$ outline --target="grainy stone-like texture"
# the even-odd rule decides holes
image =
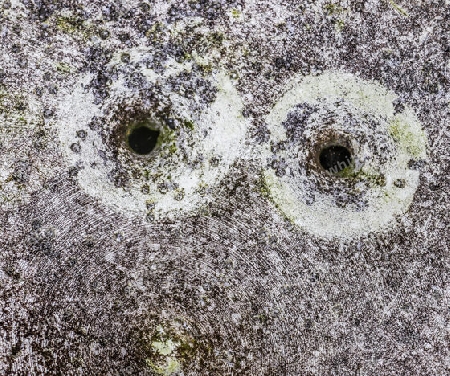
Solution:
[[[449,177],[450,171],[449,111],[450,3],[446,1],[304,1],[242,0],[142,1],[0,0],[0,375],[450,375]],[[335,140],[347,145],[363,167],[332,176],[317,165],[317,150]],[[157,147],[148,157],[136,156],[126,144],[127,128],[150,117],[161,133]],[[388,201],[387,210],[377,212]]]

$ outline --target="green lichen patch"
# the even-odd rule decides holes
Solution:
[[[337,4],[329,3],[330,4],[325,4],[324,7],[325,12],[329,15],[333,15],[342,14],[345,10],[343,7]]]
[[[160,150],[161,150],[161,153],[165,153],[169,155],[173,155],[177,152],[176,139],[176,132],[166,127],[162,127],[160,135],[157,141],[156,147]]]
[[[234,7],[231,11],[231,13],[232,17],[236,19],[240,19],[242,15],[242,12],[235,8]]]
[[[71,67],[68,63],[62,62],[60,62],[56,64],[56,68],[57,72],[64,74],[68,74],[71,73]]]
[[[270,198],[270,185],[269,187],[264,174],[261,174],[258,180],[258,182],[257,186],[259,189],[259,191],[263,197]]]
[[[389,4],[399,13],[400,13],[402,16],[407,17],[409,16],[408,12],[401,7],[392,0],[388,0]]]
[[[59,31],[71,36],[87,40],[93,35],[97,33],[97,28],[93,25],[85,21],[79,17],[71,14],[63,15],[56,16],[55,23],[56,27]]]
[[[192,131],[193,129],[194,131],[195,126],[193,121],[186,119],[183,122],[183,126],[188,129]]]
[[[176,374],[180,370],[180,366],[179,362],[175,359],[168,357],[166,360],[166,364],[162,365],[158,365],[152,362],[151,359],[146,359],[146,365],[156,373],[160,375],[168,376]]]
[[[152,334],[149,335],[145,334],[142,339],[142,344],[145,354],[145,363],[147,367],[157,374],[167,376],[178,374],[183,368],[183,366],[187,365],[195,360],[200,352],[204,352],[206,348],[188,334],[182,332],[177,322],[166,325],[158,325]]]
[[[28,107],[26,97],[22,94],[8,91],[8,89],[4,87],[0,87],[0,116],[3,116],[4,120],[10,121],[19,127],[27,125],[29,121],[28,119],[27,112]]]
[[[336,174],[338,177],[352,180],[356,182],[361,182],[365,181],[365,182],[369,183],[370,187],[382,187],[386,185],[386,179],[384,175],[380,173],[373,172],[369,172],[364,169],[356,169],[354,165],[350,165],[345,168]]]
[[[403,119],[396,117],[391,122],[389,126],[389,132],[391,136],[403,150],[406,150],[411,156],[415,158],[419,158],[424,156],[426,152],[425,148],[426,142],[426,138],[424,133],[421,129],[416,131]]]

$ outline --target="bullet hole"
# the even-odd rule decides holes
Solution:
[[[364,12],[364,9],[365,5],[363,1],[358,1],[354,6],[355,12]]]
[[[130,54],[128,53],[122,53],[121,57],[121,61],[126,64],[130,62],[131,58]]]
[[[52,84],[48,87],[48,90],[49,94],[55,95],[56,93],[57,95],[58,90],[56,85]]]
[[[405,106],[400,99],[398,99],[393,102],[395,114],[402,113],[404,112],[405,108]]]
[[[124,43],[127,44],[130,42],[130,35],[127,33],[122,33],[118,35],[118,39]]]
[[[32,221],[31,224],[32,229],[35,231],[39,230],[42,226],[42,221],[40,219],[36,219]]]
[[[15,344],[12,348],[11,352],[13,356],[17,355],[21,350],[21,343],[19,340],[19,342]]]
[[[101,129],[101,125],[103,122],[103,120],[95,116],[94,116],[88,125],[91,130],[93,131],[97,131]]]
[[[178,189],[174,197],[176,199],[174,200],[180,201],[184,199],[185,195],[184,189]]]
[[[99,35],[102,40],[106,40],[110,35],[110,32],[107,30],[101,30],[99,34]]]
[[[20,102],[16,104],[15,109],[18,111],[22,111],[26,110],[27,107],[25,103],[21,102]]]
[[[18,64],[20,68],[26,68],[28,66],[28,62],[26,58],[21,58],[18,60]]]
[[[400,188],[405,188],[406,184],[406,183],[405,179],[396,179],[394,182],[395,187]]]
[[[213,167],[218,167],[220,162],[220,158],[218,157],[212,157],[210,160],[210,165]]]
[[[280,69],[284,67],[285,66],[285,62],[283,58],[277,57],[275,60],[275,67],[278,69]]]
[[[158,191],[162,194],[167,194],[169,190],[168,185],[164,183],[160,183],[159,185],[158,183]]]
[[[314,204],[315,201],[315,197],[313,196],[310,196],[306,197],[305,201],[306,205],[310,206],[310,205]]]
[[[26,183],[28,180],[31,173],[31,164],[29,161],[25,160],[20,160],[15,163],[14,169],[12,173],[12,179],[17,182],[20,183]]]
[[[140,125],[131,130],[131,131],[128,135],[128,144],[131,149],[136,153],[140,155],[146,155],[150,153],[155,147],[160,133],[158,130],[154,130],[145,125]]]
[[[71,150],[75,153],[80,153],[81,151],[81,147],[79,143],[73,143],[70,147]]]
[[[140,8],[143,13],[147,13],[150,12],[150,8],[151,9],[149,5],[145,3],[143,3],[139,5]]]
[[[440,184],[436,182],[431,182],[429,185],[429,189],[432,191],[436,191],[440,189]]]
[[[77,176],[80,170],[79,168],[73,166],[69,168],[68,172],[69,178],[73,179],[74,178]]]
[[[46,146],[46,142],[45,137],[46,135],[44,131],[43,130],[39,130],[34,134],[33,141],[33,147],[38,150],[43,150]]]
[[[85,130],[78,130],[76,133],[77,137],[83,140],[86,138],[87,134]]]
[[[49,109],[45,109],[44,112],[44,117],[47,118],[48,118],[52,117],[54,113],[53,110]]]
[[[412,170],[418,170],[422,169],[425,165],[427,163],[423,160],[418,160],[410,159],[408,162],[408,168]]]
[[[87,238],[83,239],[82,244],[86,249],[90,249],[94,248],[95,244],[94,240],[90,237],[85,237]]]
[[[349,149],[343,146],[339,145],[333,145],[325,147],[320,153],[319,158],[320,164],[323,168],[331,173],[336,174],[340,172],[346,168],[352,165],[352,155]]]

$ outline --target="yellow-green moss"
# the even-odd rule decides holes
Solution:
[[[336,30],[340,32],[344,29],[345,25],[344,21],[340,19],[338,20],[337,21],[335,25]]]
[[[237,9],[233,8],[231,11],[232,16],[237,19],[240,18],[242,13]]]
[[[415,134],[411,132],[411,129],[408,124],[405,123],[398,118],[395,118],[390,124],[389,128],[389,132],[392,138],[403,148],[410,154],[414,157],[418,158],[421,157],[424,152],[424,146],[423,148],[425,136],[422,130],[420,134]]]
[[[401,7],[392,0],[388,0],[390,5],[402,15],[402,16],[407,17],[409,16],[408,12]]]
[[[190,120],[185,119],[183,123],[183,125],[186,129],[187,128],[192,131],[193,129],[194,131],[194,123]]]
[[[331,3],[324,5],[324,10],[328,13],[326,14],[331,15],[340,14],[344,12],[344,8],[341,6],[336,4],[332,4]]]
[[[166,360],[166,364],[162,365],[155,365],[150,358],[146,359],[146,365],[159,375],[169,376],[174,374],[178,372],[180,369],[180,364],[176,359],[169,357]]]
[[[192,338],[182,334],[177,331],[165,328],[160,324],[153,335],[145,341],[144,348],[147,354],[145,361],[146,365],[154,372],[159,375],[169,376],[179,372],[182,368],[183,364],[191,360],[195,356],[198,349],[196,341]]]
[[[96,30],[94,26],[84,21],[80,18],[74,15],[61,15],[56,18],[56,25],[57,29],[66,34],[73,36],[77,36],[85,39],[89,39],[94,33],[95,35]]]
[[[353,166],[348,166],[336,174],[339,177],[349,179],[353,179],[357,181],[365,181],[369,182],[373,186],[381,186],[379,187],[385,186],[386,182],[384,175],[374,173],[370,173],[361,169],[356,171]]]
[[[69,74],[71,72],[71,68],[69,64],[62,62],[60,62],[56,64],[56,70],[61,73]]]
[[[156,146],[158,148],[167,152],[171,155],[175,153],[177,149],[175,141],[176,141],[176,136],[175,132],[170,129],[166,128],[164,128],[160,130],[160,134],[157,141]]]

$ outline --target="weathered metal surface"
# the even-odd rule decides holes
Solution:
[[[445,375],[450,373],[449,334],[449,108],[450,4],[446,1],[299,2],[295,1],[56,1],[0,1],[0,154],[0,375]],[[148,142],[128,138],[140,127]]]

